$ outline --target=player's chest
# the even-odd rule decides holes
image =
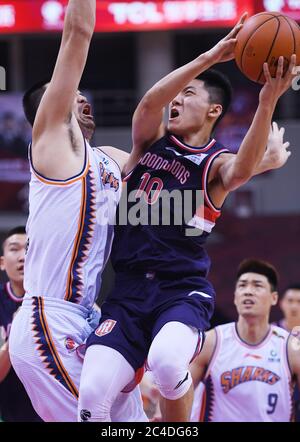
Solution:
[[[201,180],[207,159],[207,154],[183,154],[174,147],[170,145],[150,150],[144,154],[130,179],[130,184],[138,188],[142,188],[149,187],[150,181],[158,187],[162,186],[167,189],[186,188],[201,188]]]

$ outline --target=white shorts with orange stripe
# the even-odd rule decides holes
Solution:
[[[83,361],[80,350],[99,319],[95,311],[91,316],[88,310],[81,306],[66,301],[49,298],[34,297],[25,299],[13,322],[9,340],[9,348],[10,356],[13,367],[24,386],[36,411],[45,422],[77,422],[77,417],[79,383]],[[122,397],[118,398],[116,406],[112,408],[112,420],[116,422],[139,421],[147,420],[143,410],[140,392],[138,388],[128,394],[122,393]]]

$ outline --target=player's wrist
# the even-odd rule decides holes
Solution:
[[[278,100],[276,99],[272,99],[269,97],[261,97],[260,95],[259,100],[259,107],[265,114],[265,118],[270,117],[270,123],[271,125],[271,120]]]
[[[214,48],[211,49],[205,52],[198,57],[198,61],[200,61],[202,65],[203,62],[204,63],[208,66],[204,67],[207,69],[209,68],[218,62],[218,57],[216,51],[214,51],[215,46]]]

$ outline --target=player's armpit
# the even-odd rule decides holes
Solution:
[[[236,155],[229,153],[224,153],[215,159],[212,164],[209,172],[207,184],[207,190],[210,198],[213,203],[216,207],[221,207],[223,204],[230,190],[225,187],[229,187],[232,168]]]
[[[212,357],[214,352],[216,341],[216,333],[214,328],[206,333],[206,336],[204,344],[200,354],[193,361],[190,366],[191,375],[193,380],[194,387],[195,389],[198,385],[205,377],[207,368]]]
[[[241,165],[240,165],[238,156],[235,154],[223,154],[215,167],[218,168],[215,173],[215,178],[218,177],[223,189],[226,194],[231,191],[236,189],[248,181],[252,176],[252,174],[249,174],[247,170],[245,171]]]

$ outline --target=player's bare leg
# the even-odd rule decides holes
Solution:
[[[193,385],[192,384],[187,393],[182,397],[176,400],[161,399],[161,403],[162,421],[167,422],[190,422],[190,417],[191,409],[193,401],[194,393]]]

